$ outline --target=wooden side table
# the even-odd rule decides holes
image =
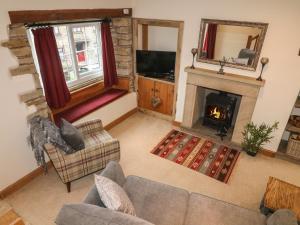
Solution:
[[[299,222],[300,220],[300,187],[298,187],[294,185],[278,179],[273,177],[269,177],[266,190],[264,197],[262,201],[261,208],[262,213],[267,214],[268,211],[273,212],[279,209],[289,209],[293,211],[296,215]]]

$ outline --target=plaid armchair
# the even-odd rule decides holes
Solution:
[[[120,160],[120,145],[118,140],[111,137],[109,133],[103,129],[101,120],[94,120],[82,123],[76,126],[80,131],[84,138],[85,145],[85,149],[76,152],[72,154],[66,154],[62,151],[53,145],[49,143],[45,144],[45,149],[57,172],[63,183],[67,185],[68,192],[72,191],[71,190],[71,182],[87,175],[95,172],[104,168],[109,161],[114,160]]]

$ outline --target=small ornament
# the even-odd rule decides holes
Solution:
[[[189,68],[194,69],[195,69],[194,65],[194,61],[195,57],[197,54],[198,49],[197,48],[193,48],[191,51],[191,52],[193,56],[192,66]]]
[[[151,104],[153,108],[157,108],[161,103],[161,99],[159,97],[153,96],[151,99]]]
[[[269,60],[270,59],[266,57],[262,57],[260,61],[262,65],[260,76],[255,80],[262,81],[262,73],[266,64],[268,64]]]
[[[227,61],[228,60],[224,57],[223,56],[223,60],[219,60],[219,63],[221,67],[217,73],[222,75],[226,74],[224,72],[223,66],[224,67]]]

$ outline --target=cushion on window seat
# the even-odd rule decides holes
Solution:
[[[97,109],[102,107],[112,102],[122,96],[126,94],[128,92],[125,90],[115,89],[111,89],[97,96],[75,106],[65,111],[59,113],[54,116],[55,123],[58,125],[60,124],[61,118],[63,118],[71,123],[75,121],[92,112]]]

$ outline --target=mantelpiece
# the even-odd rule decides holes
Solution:
[[[264,86],[265,81],[258,81],[254,78],[235,74],[230,74],[220,75],[215,71],[197,68],[193,69],[188,67],[184,70],[187,72],[187,82],[184,112],[182,126],[186,128],[192,128],[197,121],[199,120],[202,109],[203,111],[204,92],[204,88],[227,92],[241,96],[241,101],[235,124],[231,140],[234,143],[240,144],[242,140],[242,132],[245,125],[251,121],[252,116],[259,92],[260,88]]]

